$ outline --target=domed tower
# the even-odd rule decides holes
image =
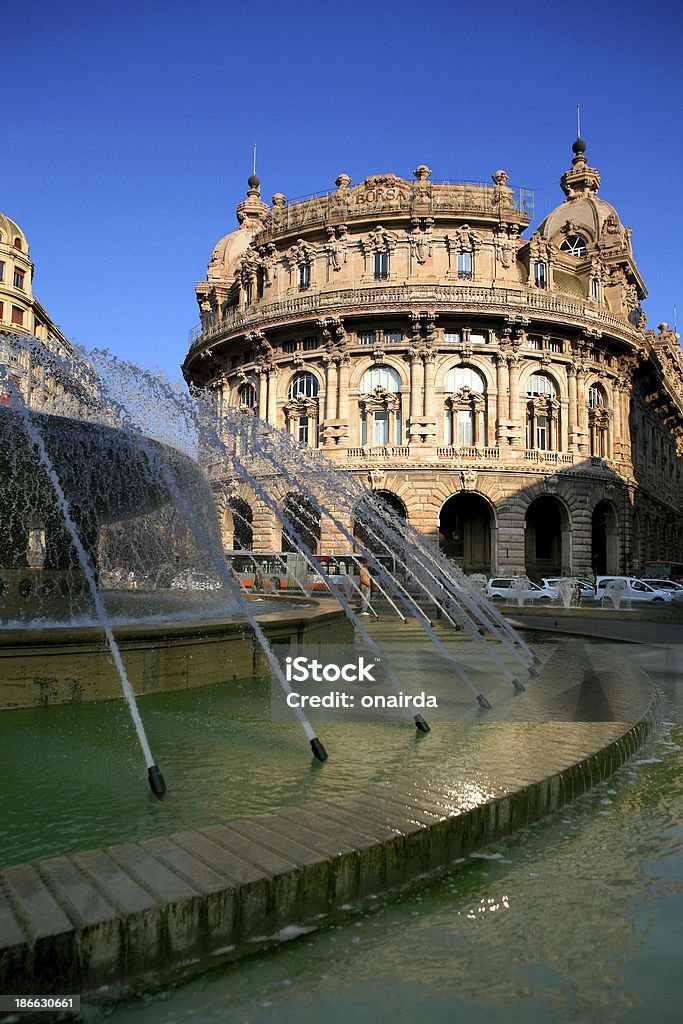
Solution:
[[[249,249],[255,237],[263,228],[262,222],[269,210],[268,205],[260,199],[260,179],[255,173],[249,176],[247,198],[237,205],[236,211],[239,228],[223,236],[214,247],[207,269],[207,280],[197,282],[196,294],[201,316],[201,330],[207,330],[231,303],[238,286],[236,278],[242,259]]]
[[[648,294],[634,260],[631,244],[631,229],[623,226],[615,207],[598,196],[601,175],[586,160],[586,143],[579,137],[573,144],[572,167],[562,175],[561,186],[566,196],[565,200],[545,217],[529,243],[529,280],[536,286],[553,289],[583,301],[590,305],[628,320],[636,327],[644,327],[644,315],[639,302]]]

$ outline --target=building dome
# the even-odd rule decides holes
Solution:
[[[20,249],[24,254],[28,255],[28,243],[26,237],[19,225],[0,211],[0,244],[14,246]],[[15,242],[18,238],[20,245],[15,246]]]
[[[246,252],[256,232],[245,224],[238,229],[223,236],[214,247],[208,269],[208,275],[209,279],[216,277],[232,279],[234,272],[237,268],[240,259]]]
[[[611,204],[591,192],[568,197],[545,217],[538,229],[544,239],[559,245],[567,231],[568,224],[572,233],[587,233],[588,242],[606,244],[624,243],[630,248],[630,231],[623,226],[616,210]]]

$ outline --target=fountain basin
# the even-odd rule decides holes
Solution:
[[[0,981],[5,992],[88,992],[102,985],[128,984],[145,977],[143,984],[168,984],[171,969],[198,969],[244,951],[245,945],[349,902],[412,880],[556,810],[608,776],[636,751],[657,722],[658,706],[652,683],[640,669],[589,648],[561,649],[546,662],[532,693],[497,701],[484,720],[475,711],[471,741],[444,770],[437,764],[417,773],[405,774],[336,798],[151,838],[5,868],[0,874]]]
[[[197,687],[232,679],[270,675],[262,650],[243,621],[211,618],[118,625],[114,632],[135,693],[143,694]],[[115,699],[121,697],[121,684],[100,626],[22,627],[0,629],[0,707],[8,709],[61,703]],[[281,608],[256,615],[270,643],[289,645],[294,651],[301,645],[353,642],[353,630],[345,615],[333,600],[300,601],[289,599],[269,599],[268,608],[280,603]]]

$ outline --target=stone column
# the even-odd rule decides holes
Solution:
[[[418,354],[414,354],[411,358],[410,387],[410,413],[409,436],[409,441],[419,441],[420,439],[418,432],[418,422],[421,416],[423,397],[424,369],[424,365]]]
[[[325,407],[325,420],[332,420],[336,419],[338,398],[338,369],[337,364],[332,358],[326,362],[326,384]]]
[[[523,447],[524,423],[520,421],[519,371],[519,361],[517,356],[512,356],[508,358],[509,374],[509,417],[511,429],[510,440],[511,446],[517,448]]]
[[[435,371],[435,363],[433,357],[430,355],[425,358],[424,365],[424,417],[430,421],[434,420],[434,393]]]
[[[341,433],[348,435],[349,423],[349,399],[348,395],[349,379],[349,370],[350,360],[348,356],[342,356],[339,362],[338,379],[338,418],[340,421]]]
[[[277,426],[277,369],[273,367],[269,370],[267,380],[267,422],[272,426]]]
[[[577,447],[577,388],[576,367],[573,363],[568,365],[567,369],[568,381],[568,447],[569,451],[576,451]]]
[[[259,372],[258,412],[258,415],[260,419],[265,421],[267,417],[267,403],[268,381],[268,371],[262,368]]]
[[[577,410],[578,442],[579,450],[584,454],[588,452],[587,441],[587,414],[585,382],[586,374],[586,370],[582,367],[578,367],[577,372]]]
[[[508,364],[505,355],[501,353],[495,353],[494,358],[496,366],[496,387],[497,391],[496,402],[496,423],[495,442],[499,448],[507,443],[507,420],[509,408],[508,403],[508,389],[509,383]]]

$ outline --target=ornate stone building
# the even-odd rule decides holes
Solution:
[[[33,294],[34,265],[29,256],[29,246],[23,230],[12,220],[0,212],[0,366],[8,368],[12,383],[21,393],[25,402],[34,409],[78,413],[94,390],[94,379],[91,369],[75,356],[73,347]],[[0,401],[6,396],[7,388],[0,379]],[[66,372],[62,360],[68,360],[69,368]],[[28,341],[35,338],[38,344]]]
[[[584,141],[575,141],[571,168],[560,178],[565,199],[525,238],[533,216],[531,192],[510,188],[505,171],[494,172],[491,185],[432,181],[430,168],[418,166],[411,181],[389,174],[370,176],[356,186],[342,173],[331,192],[291,202],[278,192],[269,207],[260,197],[260,180],[252,175],[246,200],[237,206],[239,228],[222,238],[213,251],[206,280],[196,285],[202,325],[192,334],[183,369],[187,381],[215,392],[216,402],[240,406],[309,444],[369,484],[467,571],[508,572],[525,568],[530,574],[635,571],[649,558],[683,558],[683,358],[677,336],[663,323],[657,333],[647,330],[641,303],[647,292],[633,257],[631,233],[608,202],[598,196],[600,176],[586,161]],[[281,549],[280,527],[245,487],[225,505],[225,547],[253,544],[258,549]],[[349,545],[323,528],[320,550],[340,553]]]

